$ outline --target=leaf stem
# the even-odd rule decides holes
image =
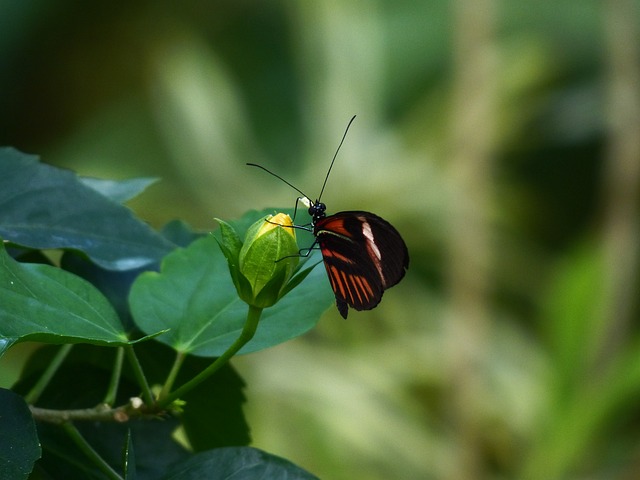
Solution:
[[[213,374],[225,364],[247,343],[252,339],[256,331],[263,308],[255,307],[250,305],[245,324],[241,333],[237,340],[219,357],[208,367],[193,378],[174,391],[158,401],[157,406],[161,408],[165,407],[186,393],[194,388]]]
[[[44,390],[47,386],[71,350],[73,346],[72,344],[66,344],[61,347],[52,360],[37,382],[28,393],[25,397],[25,401],[29,404],[35,404]]]
[[[158,396],[159,399],[162,399],[168,395],[173,387],[174,384],[179,371],[183,363],[186,358],[186,354],[182,352],[177,352],[175,360],[159,395]]]
[[[104,403],[108,405],[112,405],[115,403],[123,364],[124,355],[124,351],[123,347],[118,347],[116,350],[116,355],[114,363],[114,367],[108,388],[104,399]]]
[[[65,431],[82,452],[110,479],[115,480],[124,480],[90,445],[77,429],[71,422],[66,422],[61,425]]]
[[[127,356],[135,377],[142,390],[142,397],[147,406],[152,406],[154,402],[153,394],[152,393],[139,361],[136,355],[132,345],[124,345],[124,349]]]

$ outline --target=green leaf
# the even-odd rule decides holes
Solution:
[[[313,270],[320,262],[320,261],[313,263],[310,267],[303,269],[298,268],[296,273],[291,279],[286,286],[281,295],[285,295],[298,286]]]
[[[198,231],[196,231],[187,223],[180,220],[173,220],[165,225],[162,229],[161,232],[163,236],[175,245],[183,247],[187,246],[197,239],[209,234]]]
[[[151,177],[147,178],[143,177],[123,180],[111,180],[83,177],[79,177],[79,180],[85,185],[91,188],[116,203],[123,203],[137,196],[141,193],[149,186],[157,182],[160,179]]]
[[[138,269],[119,271],[106,270],[90,261],[87,257],[80,255],[76,252],[68,251],[60,258],[60,267],[66,271],[70,272],[88,281],[100,291],[108,300],[118,314],[125,331],[130,332],[134,329],[134,325],[129,310],[128,298],[131,286],[138,275],[145,271],[149,270],[151,266]]]
[[[238,266],[239,255],[243,245],[241,239],[234,229],[230,224],[219,219],[215,219],[220,225],[219,232],[220,246],[225,256],[229,262],[236,266]]]
[[[14,480],[27,479],[33,468],[35,461],[41,457],[41,450],[34,422],[28,406],[22,397],[6,389],[0,389],[0,437],[0,479],[10,479]]]
[[[94,286],[77,276],[55,267],[38,264],[22,264],[14,261],[0,243],[0,356],[4,350],[17,341],[30,340],[51,343],[74,343],[83,342],[99,344],[124,344],[128,342],[127,336],[118,316],[109,302]]]
[[[208,451],[197,454],[185,461],[180,462],[173,466],[170,471],[163,479],[168,480],[199,480],[203,479],[214,480],[244,480],[267,479],[308,480],[317,480],[317,477],[304,470],[287,460],[252,447],[228,447]]]
[[[12,148],[0,148],[0,236],[16,244],[36,249],[55,249],[59,248],[80,250],[90,257],[95,263],[107,269],[122,270],[137,268],[157,261],[175,247],[143,222],[135,218],[130,210],[106,198],[81,182],[74,173],[39,163],[37,157],[24,154]]]
[[[158,340],[181,352],[202,356],[219,356],[238,338],[246,319],[248,307],[239,299],[230,275],[226,260],[212,235],[196,241],[187,248],[173,252],[164,259],[160,273],[148,272],[141,275],[133,285],[129,301],[134,320],[143,332],[153,332],[169,328],[169,333],[158,336]],[[312,328],[334,300],[324,269],[315,268],[297,288],[279,301],[275,306],[265,309],[254,337],[239,353],[249,353],[273,346],[300,335]],[[240,220],[248,227],[265,213],[251,212]],[[240,234],[239,227],[233,226]]]

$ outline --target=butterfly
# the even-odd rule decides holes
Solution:
[[[296,202],[294,217],[297,211],[298,201],[307,207],[311,220],[310,226],[293,226],[311,231],[315,237],[315,243],[310,247],[299,252],[303,256],[307,256],[317,244],[320,249],[339,313],[346,319],[348,314],[348,307],[361,311],[375,308],[381,301],[384,291],[400,282],[409,266],[409,256],[407,246],[398,231],[388,222],[375,214],[364,211],[343,211],[327,216],[325,204],[320,201],[333,165],[351,124],[355,120],[354,115],[348,124],[328,171],[318,199],[314,202],[300,190],[279,176],[259,165],[251,163],[246,164],[260,168],[284,182],[302,195]]]

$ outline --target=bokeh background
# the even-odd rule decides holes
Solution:
[[[372,312],[354,313],[344,322],[333,308],[307,336],[234,361],[247,383],[247,410],[255,446],[285,457],[325,479],[640,479],[640,346],[638,332],[638,193],[640,171],[640,2],[634,0],[355,0],[301,1],[211,0],[99,2],[27,0],[0,2],[0,143],[40,155],[43,161],[101,178],[157,177],[162,180],[129,205],[156,228],[177,217],[204,231],[215,228],[213,217],[234,219],[249,209],[293,206],[297,193],[245,162],[260,163],[284,176],[314,199],[350,116],[357,115],[322,197],[331,212],[356,209],[373,211],[394,223],[407,242],[412,260],[406,280],[386,293],[382,304]],[[21,362],[20,346],[3,359],[0,383],[9,384]]]

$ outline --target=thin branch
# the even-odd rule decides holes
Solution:
[[[88,421],[111,422],[125,422],[135,417],[150,416],[156,416],[160,413],[151,413],[139,397],[132,397],[128,404],[115,408],[111,408],[107,405],[103,404],[93,408],[69,410],[56,410],[30,406],[31,412],[35,420],[56,424],[63,424],[70,421]]]

